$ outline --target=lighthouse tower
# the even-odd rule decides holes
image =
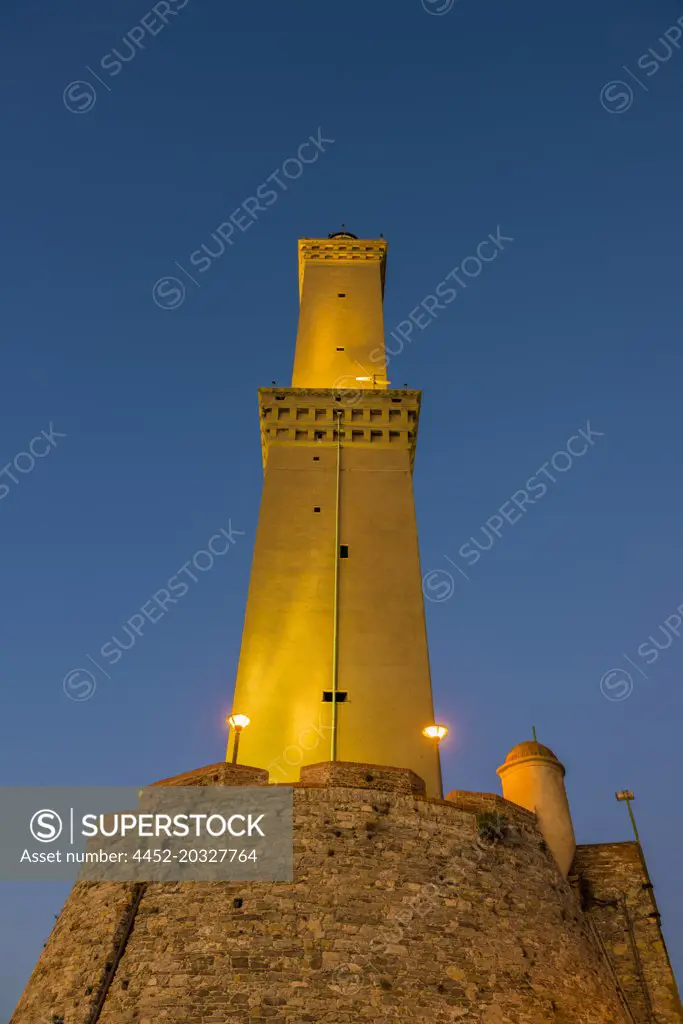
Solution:
[[[533,741],[516,745],[499,770],[504,794],[453,790],[442,798],[437,746],[421,730],[435,732],[412,486],[420,392],[390,389],[381,322],[387,243],[343,233],[299,242],[300,315],[291,388],[261,388],[259,402],[265,478],[241,648],[227,759],[156,783],[176,787],[247,787],[242,792],[292,798],[292,877],[169,882],[147,874],[136,881],[76,882],[9,1024],[389,1024],[683,1024],[683,1014],[640,842],[575,844],[562,765],[550,749]]]
[[[323,761],[360,762],[409,768],[425,780],[428,796],[441,796],[437,747],[421,733],[434,719],[412,482],[421,392],[391,389],[387,380],[382,307],[388,243],[339,232],[326,239],[304,239],[299,242],[300,313],[291,388],[263,388],[258,392],[265,477],[233,707],[252,721],[240,741],[240,761],[268,768],[274,781],[297,781],[301,766]]]

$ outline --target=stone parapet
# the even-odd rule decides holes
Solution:
[[[154,786],[243,786],[267,785],[269,780],[269,774],[267,770],[250,766],[225,762],[220,762],[215,764],[203,767],[186,773],[161,780],[152,784]]]
[[[405,793],[421,796],[425,795],[425,783],[418,775],[409,769],[352,762],[324,762],[301,767],[299,786],[304,788],[322,786],[348,787]]]
[[[453,790],[446,795],[445,800],[464,811],[476,814],[495,813],[529,823],[536,823],[536,816],[531,812],[497,794],[469,791],[463,791]]]

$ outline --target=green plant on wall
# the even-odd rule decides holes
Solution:
[[[509,828],[507,820],[504,816],[497,812],[484,812],[477,815],[477,825],[479,837],[484,841],[492,843],[502,842],[507,836],[509,832]]]

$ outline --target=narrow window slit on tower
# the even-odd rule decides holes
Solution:
[[[340,298],[344,298],[346,297],[346,293],[338,293],[338,297]]]
[[[314,513],[318,513],[321,511],[321,507],[314,507],[313,509]]]
[[[348,558],[348,552],[349,550],[348,545],[340,545],[340,553],[339,557],[342,558]]]
[[[329,703],[343,703],[348,701],[348,691],[343,691],[337,690],[335,694],[336,700],[333,701],[333,691],[329,690],[324,690],[321,701]]]
[[[320,457],[318,456],[313,456],[313,461],[320,461]]]
[[[346,350],[342,347],[337,347],[335,351],[342,352]]]

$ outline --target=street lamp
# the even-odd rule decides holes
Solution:
[[[443,725],[435,724],[433,725],[427,726],[422,730],[423,734],[429,738],[435,739],[438,743],[447,735],[449,731],[447,727]]]
[[[241,733],[250,723],[250,718],[243,714],[232,714],[228,717],[227,722],[234,732],[233,750],[232,757],[232,764],[236,764],[238,755],[239,743]]]
[[[439,796],[443,800],[443,789],[439,747],[442,739],[448,734],[449,730],[445,725],[439,724],[432,724],[423,728],[422,733],[425,737],[433,740],[435,745],[437,762],[439,787]]]
[[[634,799],[634,791],[626,790],[615,792],[616,801],[622,801],[626,802],[628,811],[636,841],[640,844],[640,840],[631,804]]]
[[[615,792],[617,801],[626,803],[633,830],[637,845],[637,850],[644,874],[646,880],[643,887],[649,891],[650,899],[653,910],[648,916],[659,923],[661,919],[654,891],[654,887],[648,869],[636,824],[634,814],[630,803],[634,800],[634,791],[626,790]],[[668,960],[668,952],[662,935],[661,937]]]

